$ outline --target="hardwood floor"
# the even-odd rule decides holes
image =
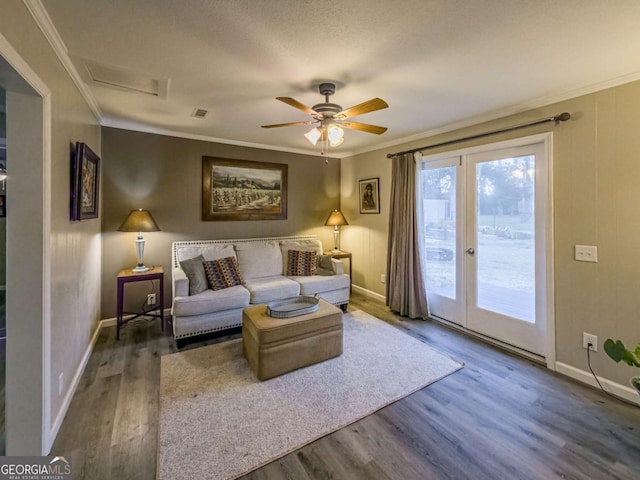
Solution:
[[[616,400],[598,391],[434,322],[401,320],[378,302],[354,293],[349,309],[362,309],[404,330],[411,335],[465,363],[462,370],[371,415],[245,476],[244,480],[367,479],[640,479],[640,409]],[[50,454],[73,456],[73,479],[155,479],[160,356],[176,351],[172,339],[161,334],[158,322],[130,323],[121,333],[121,341],[115,341],[115,326],[103,330]],[[195,349],[205,343],[188,346]],[[224,341],[228,337],[207,342]]]

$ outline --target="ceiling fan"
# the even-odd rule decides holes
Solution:
[[[290,97],[277,97],[276,99],[302,111],[312,116],[314,120],[268,125],[263,125],[262,128],[274,128],[291,126],[314,125],[313,129],[304,135],[314,146],[319,139],[327,140],[331,146],[336,146],[341,144],[343,140],[343,133],[342,128],[352,129],[378,135],[383,134],[388,128],[379,126],[349,121],[349,118],[386,108],[388,104],[380,98],[375,98],[344,110],[341,105],[329,102],[329,97],[335,93],[336,86],[332,83],[320,83],[319,88],[320,94],[325,96],[325,102],[309,107]]]

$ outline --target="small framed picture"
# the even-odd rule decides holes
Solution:
[[[72,157],[71,180],[71,197],[70,220],[76,221],[98,217],[99,197],[99,187],[100,159],[85,143],[77,142],[75,148],[75,153]]]
[[[0,195],[0,217],[6,217],[6,195]]]
[[[360,213],[365,214],[380,214],[379,189],[379,178],[370,178],[368,179],[359,180],[359,195]]]

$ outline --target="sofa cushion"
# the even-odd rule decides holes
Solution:
[[[316,273],[317,275],[330,276],[335,274],[333,267],[332,261],[333,257],[329,254],[330,255],[318,255],[316,258],[317,269]]]
[[[221,244],[219,245],[209,245],[205,247],[191,246],[178,248],[177,255],[179,262],[202,255],[205,261],[209,261],[232,256],[236,258],[236,254],[233,245],[225,244]]]
[[[290,277],[290,279],[295,281],[300,284],[300,295],[312,295],[334,290],[337,290],[350,287],[349,275],[341,275],[325,276],[315,275],[313,276],[300,276]]]
[[[196,257],[180,261],[180,265],[187,277],[189,282],[189,295],[195,295],[208,289],[208,284],[207,277],[205,273],[205,269],[203,264],[204,258],[201,254]]]
[[[245,280],[245,287],[250,291],[250,301],[252,304],[267,303],[272,301],[296,296],[300,294],[300,286],[298,282],[286,278],[280,275],[257,279]]]
[[[283,262],[281,274],[286,275],[287,269],[288,252],[289,250],[308,251],[315,251],[317,255],[321,255],[323,252],[322,244],[320,240],[316,239],[304,239],[295,241],[289,240],[285,240],[280,243],[280,248]]]
[[[226,257],[221,259],[204,262],[204,268],[209,285],[212,290],[219,290],[228,288],[233,286],[242,285],[244,282],[240,274],[238,267],[237,262],[235,257]]]
[[[239,242],[236,246],[236,250],[239,267],[241,274],[245,280],[255,279],[275,276],[281,274],[282,270],[282,256],[281,251],[277,242],[251,243],[247,243]]]
[[[185,297],[176,297],[173,302],[172,315],[180,317],[205,314],[246,307],[249,303],[250,297],[249,291],[242,286],[236,286],[221,290],[215,291],[208,289],[201,293],[196,295]]]
[[[315,275],[317,270],[316,261],[316,251],[308,251],[290,250],[286,253],[288,257],[287,262],[287,267],[286,276],[304,276]]]

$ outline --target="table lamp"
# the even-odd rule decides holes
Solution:
[[[136,243],[138,259],[138,265],[131,270],[134,272],[144,272],[150,270],[150,268],[143,265],[143,257],[145,241],[142,236],[142,232],[146,232],[161,231],[151,214],[148,210],[139,209],[131,211],[118,229],[118,231],[127,232],[138,232]]]
[[[335,208],[330,214],[327,219],[325,223],[326,226],[334,226],[334,248],[332,251],[334,254],[340,252],[339,243],[339,239],[340,227],[344,225],[348,225],[348,223],[341,211]]]

